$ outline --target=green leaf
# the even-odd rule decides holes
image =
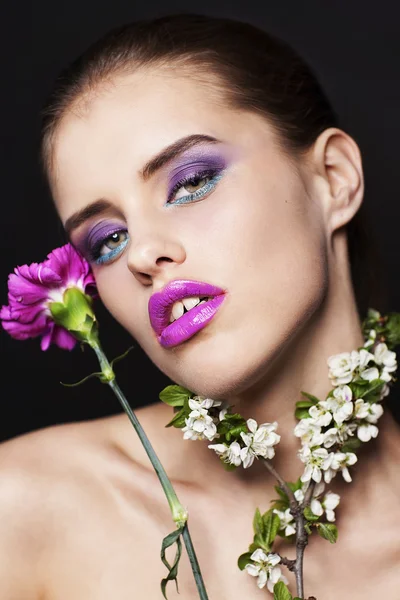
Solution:
[[[224,422],[225,421],[234,425],[243,424],[247,425],[246,424],[246,420],[238,413],[231,414],[227,413],[224,418]]]
[[[310,526],[308,522],[305,522],[304,527],[308,535],[311,535],[312,533],[311,527]]]
[[[296,408],[309,408],[312,406],[314,406],[314,403],[308,400],[304,401],[303,400],[301,401],[296,402]]]
[[[320,523],[318,524],[317,525],[317,530],[320,536],[327,540],[331,543],[335,543],[337,540],[338,536],[338,532],[337,528],[334,524],[328,523]]]
[[[239,556],[237,563],[240,570],[244,570],[246,564],[252,563],[251,558],[250,559],[252,552],[247,552]]]
[[[299,477],[297,481],[293,483],[291,482],[287,482],[288,487],[294,492],[303,487],[303,484],[300,478]]]
[[[270,548],[278,532],[281,522],[279,517],[271,508],[268,512],[263,515],[264,531],[264,538],[266,545]]]
[[[263,535],[264,533],[264,524],[262,516],[259,509],[257,507],[255,513],[253,520],[253,529],[255,534],[258,534]]]
[[[288,502],[288,497],[285,491],[278,485],[277,484],[274,488],[280,497],[282,501]]]
[[[160,392],[159,397],[162,401],[170,406],[174,406],[183,407],[185,399],[189,399],[192,395],[191,391],[181,386],[177,385],[169,385]]]
[[[309,506],[306,506],[304,509],[303,513],[305,517],[308,521],[313,522],[318,521],[320,517],[314,514]]]
[[[288,507],[289,509],[289,505],[288,501],[278,500],[272,500],[270,501],[274,503],[273,504],[271,508],[274,510],[275,509],[279,511],[284,512]]]
[[[295,417],[300,420],[302,419],[309,418],[310,418],[310,416],[307,408],[297,408],[295,411]]]
[[[303,391],[301,391],[301,394],[308,398],[312,403],[313,404],[318,404],[320,401],[317,397],[313,396],[313,395]]]
[[[188,415],[188,413],[184,407],[183,409],[178,412],[169,423],[168,423],[164,426],[167,427],[173,426],[177,428],[181,428],[185,426],[186,424],[185,419]]]
[[[347,440],[341,448],[342,453],[343,452],[353,452],[358,449],[361,445],[361,441],[357,438],[352,438],[348,440]]]
[[[387,316],[387,320],[385,328],[385,335],[386,341],[388,348],[392,350],[400,344],[400,313],[389,313]]]
[[[292,600],[292,596],[289,590],[285,584],[281,581],[274,585],[273,591],[274,593],[274,600]]]
[[[240,437],[240,433],[242,432],[246,433],[247,429],[248,428],[242,425],[237,425],[239,426],[233,427],[225,434],[226,440],[226,441],[230,442],[232,438],[238,439]]]
[[[179,560],[180,560],[182,549],[182,543],[180,537],[184,528],[182,527],[174,531],[165,537],[162,542],[161,555],[161,559],[165,566],[168,568],[169,572],[166,578],[162,579],[161,584],[161,588],[163,596],[167,599],[166,592],[166,587],[168,582],[174,580],[176,585],[177,592],[179,593],[177,577]],[[166,549],[175,543],[177,544],[177,549],[173,564],[171,566],[165,556]]]
[[[376,379],[371,382],[369,388],[365,391],[361,397],[367,402],[374,402],[379,399],[381,390],[385,383],[385,381],[380,379]]]

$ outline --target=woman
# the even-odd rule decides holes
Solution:
[[[357,224],[364,191],[361,155],[355,140],[338,127],[336,116],[313,74],[298,55],[285,44],[249,24],[197,15],[178,15],[132,24],[110,33],[91,48],[59,80],[44,112],[42,156],[46,175],[60,218],[72,244],[90,261],[102,302],[139,344],[159,369],[175,382],[209,398],[225,400],[245,417],[261,422],[278,420],[281,439],[274,463],[286,480],[295,481],[303,470],[296,456],[294,405],[303,390],[323,398],[330,389],[326,365],[328,356],[358,348],[364,342],[349,258],[349,244]],[[56,427],[26,435],[2,445],[2,525],[1,597],[54,600],[160,598],[159,582],[166,574],[159,557],[160,541],[171,529],[171,517],[160,485],[125,414],[108,418]],[[164,427],[172,416],[170,407],[158,402],[136,412],[190,516],[191,533],[210,598],[259,598],[262,593],[236,565],[237,557],[248,549],[255,506],[268,510],[275,482],[257,462],[252,468],[226,472],[206,444],[184,441],[180,430]],[[306,596],[312,594],[320,600],[396,598],[400,578],[395,568],[400,545],[392,529],[399,516],[397,465],[399,456],[398,429],[388,412],[380,420],[380,434],[356,465],[352,485],[335,480],[330,488],[342,495],[337,547],[313,535],[305,559]],[[151,309],[153,295],[165,291],[172,282],[196,281],[215,286],[225,295],[216,312],[200,329],[184,337],[161,335]],[[179,567],[180,598],[198,597],[186,555]],[[171,322],[194,304],[174,303]],[[275,548],[283,555],[293,552],[282,539]],[[218,294],[201,287],[197,299]],[[182,283],[182,296],[194,294]],[[168,598],[179,597],[171,585]]]

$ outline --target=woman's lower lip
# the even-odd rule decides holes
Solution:
[[[212,298],[206,302],[196,306],[189,311],[185,313],[178,319],[174,321],[166,327],[158,338],[159,343],[165,348],[170,348],[176,346],[189,339],[202,329],[212,320],[225,298],[225,293]]]

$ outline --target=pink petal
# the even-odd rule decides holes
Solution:
[[[54,329],[52,342],[59,346],[61,348],[67,350],[72,350],[75,346],[77,344],[77,340],[65,329],[61,327],[56,325]]]

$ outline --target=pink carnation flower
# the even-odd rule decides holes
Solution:
[[[41,350],[47,350],[52,342],[64,349],[72,350],[77,342],[76,338],[64,328],[55,323],[51,314],[48,304],[52,302],[62,302],[64,291],[68,288],[75,287],[93,297],[97,296],[95,284],[95,280],[88,263],[69,243],[52,251],[44,262],[16,267],[9,276],[8,283],[8,306],[3,306],[0,311],[0,318],[3,328],[14,338],[20,340],[41,336]]]

